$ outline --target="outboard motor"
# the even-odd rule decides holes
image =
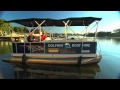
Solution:
[[[25,52],[22,57],[22,66],[25,66],[26,64],[27,56],[26,58]]]
[[[78,61],[77,65],[80,66],[81,66],[82,58],[82,57],[81,55],[78,59]]]

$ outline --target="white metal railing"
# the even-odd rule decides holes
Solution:
[[[32,47],[32,43],[39,43],[40,45],[40,43],[44,44],[44,54],[45,52],[45,42],[30,42],[24,43],[23,41],[22,45],[23,43],[24,47],[23,45],[24,49],[23,53],[27,53],[25,52],[26,46],[26,44],[29,43],[30,49],[30,53],[32,53],[32,49],[31,51]],[[20,43],[22,42],[12,42],[12,45],[14,43],[15,45],[16,50],[15,50],[17,54],[18,52],[18,43]],[[14,47],[13,46],[13,48],[14,48]]]

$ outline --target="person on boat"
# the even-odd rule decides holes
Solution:
[[[47,36],[44,32],[41,36],[41,41],[45,40],[47,37]]]
[[[47,37],[47,35],[43,32],[39,30],[39,32],[40,36],[39,41],[42,41],[46,39]]]
[[[27,38],[28,42],[35,42],[35,41],[34,38],[35,40],[34,32],[32,30]]]

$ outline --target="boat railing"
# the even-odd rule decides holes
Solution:
[[[67,53],[81,53],[82,49],[84,51],[87,50],[91,51],[88,53],[95,53],[96,51],[96,42],[94,41],[85,41],[81,40],[83,41],[77,40],[67,40],[67,43],[66,41],[58,40],[54,40],[51,42],[52,41],[46,42],[47,41],[37,42],[12,42],[13,53],[30,53],[34,54],[39,53],[44,54],[48,53],[49,54],[53,53],[57,54],[62,53],[60,54],[64,53],[64,51],[65,50],[66,50],[65,52]],[[65,44],[70,44],[71,48],[66,47],[68,48],[66,48]],[[84,48],[81,49],[81,47],[82,47]]]
[[[26,43],[22,42],[12,42],[13,53],[38,53],[36,52],[41,53],[45,53],[45,42],[24,42]]]

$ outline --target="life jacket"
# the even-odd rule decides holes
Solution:
[[[44,34],[42,35],[41,36],[41,41],[45,40],[47,37],[47,36],[48,35]]]

